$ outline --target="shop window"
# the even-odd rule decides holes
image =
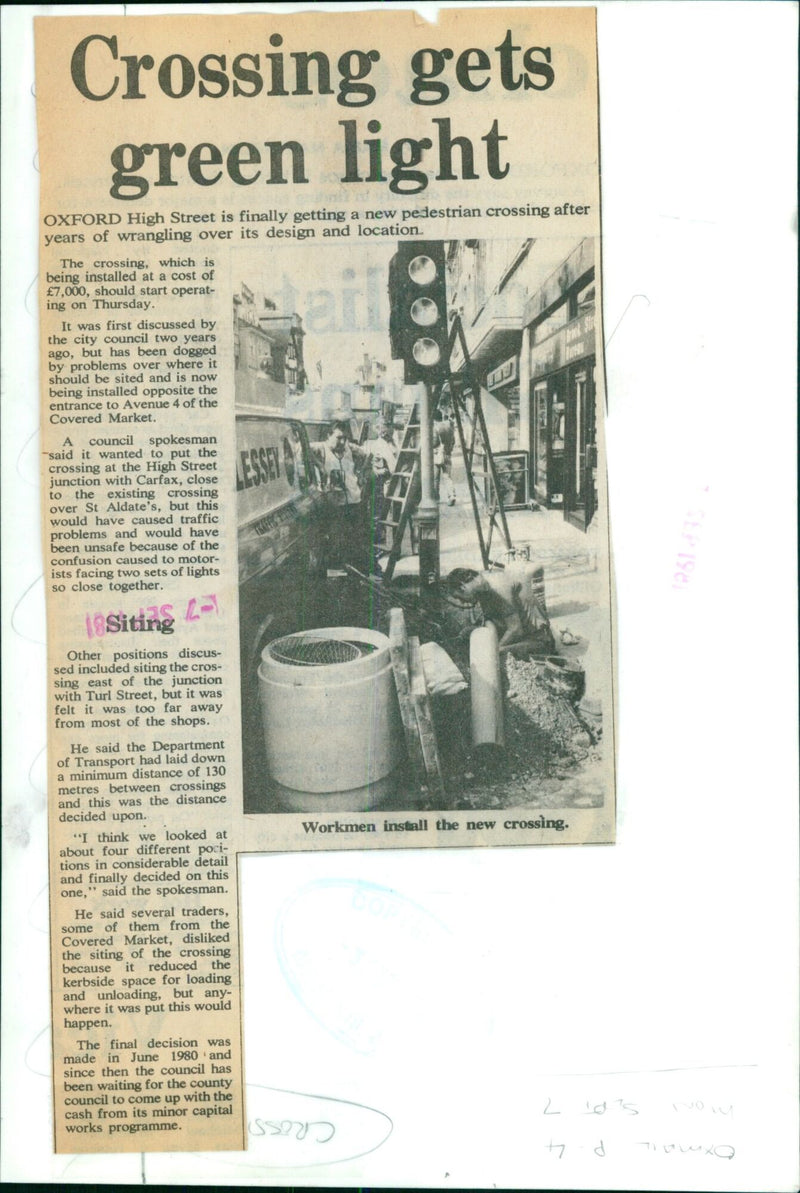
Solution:
[[[519,387],[515,387],[509,394],[508,411],[508,447],[510,451],[520,447],[520,406]]]
[[[595,304],[595,283],[593,279],[589,284],[582,288],[576,295],[576,316],[593,311]]]

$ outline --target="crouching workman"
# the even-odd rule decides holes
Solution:
[[[545,603],[543,570],[541,566],[528,562],[513,562],[503,570],[476,572],[471,569],[454,569],[448,577],[448,586],[459,599],[480,604],[484,619],[494,622],[500,633],[499,648],[502,652],[524,643],[534,645],[539,653],[549,653],[554,647]]]

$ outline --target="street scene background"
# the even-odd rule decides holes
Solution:
[[[242,586],[243,734],[260,737],[259,687],[252,668],[265,642],[317,626],[362,626],[388,633],[390,608],[401,606],[410,632],[442,645],[463,676],[463,689],[446,695],[432,691],[432,709],[448,804],[464,808],[598,808],[607,797],[610,742],[603,740],[603,699],[610,681],[609,597],[599,556],[607,549],[607,521],[598,509],[594,242],[588,238],[445,242],[448,319],[462,322],[469,363],[457,341],[450,362],[451,373],[481,378],[459,388],[465,452],[458,434],[439,483],[439,581],[435,596],[421,591],[417,536],[410,518],[398,556],[388,566],[379,523],[384,510],[385,469],[394,467],[410,418],[417,418],[418,386],[404,384],[404,360],[391,358],[389,268],[398,243],[350,247],[317,238],[252,257],[234,289],[237,409],[300,422],[307,436],[314,481],[325,489],[324,451],[332,426],[338,422],[357,460],[361,500],[349,532],[355,549],[345,558],[324,527],[313,581],[285,570],[279,586]],[[471,737],[469,636],[485,619],[481,605],[460,600],[447,579],[455,571],[498,574],[510,566],[543,569],[541,637],[500,654],[505,744],[494,749],[474,748]],[[245,811],[283,811],[259,748],[245,741]],[[442,805],[439,796],[416,788],[407,765],[401,767],[395,793],[381,800],[384,807],[425,809]],[[503,533],[486,452],[495,456],[509,537]],[[453,399],[445,387],[434,419],[453,418]],[[258,605],[271,610],[270,627],[253,643],[264,618],[256,615]],[[489,569],[484,569],[477,520],[488,547]],[[487,434],[473,430],[479,401]],[[376,459],[384,477],[375,481]]]

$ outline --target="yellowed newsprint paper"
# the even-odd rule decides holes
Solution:
[[[36,21],[36,80],[41,172],[40,259],[43,511],[48,622],[53,1064],[57,1152],[244,1149],[249,1141],[243,1097],[237,856],[295,850],[612,843],[615,835],[612,614],[600,340],[600,209],[595,14],[591,8],[444,9],[433,26],[409,11],[291,14],[44,17]],[[305,1148],[323,1147],[327,1125],[306,1123]]]

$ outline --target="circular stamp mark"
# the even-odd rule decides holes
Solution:
[[[265,1173],[315,1167],[326,1167],[363,1157],[380,1148],[392,1134],[393,1122],[388,1114],[363,1104],[325,1095],[302,1093],[248,1082],[246,1089],[247,1119],[246,1153],[181,1153],[180,1160],[190,1167],[202,1167],[207,1175],[229,1170],[236,1177],[252,1177],[258,1185],[266,1182]]]

